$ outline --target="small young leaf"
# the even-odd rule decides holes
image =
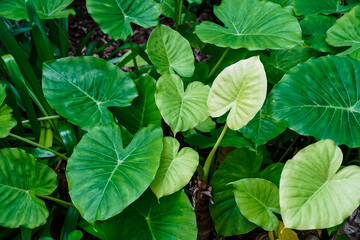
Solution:
[[[15,119],[13,119],[11,114],[12,110],[10,107],[5,104],[4,105],[4,101],[6,96],[5,88],[1,83],[0,86],[0,138],[3,138],[8,136],[11,130],[11,129],[15,127],[17,123]]]
[[[231,110],[227,118],[227,123],[230,129],[237,130],[241,128],[251,120],[261,108],[266,98],[267,86],[266,73],[259,57],[252,57],[246,60],[242,60],[226,68],[216,77],[210,90],[209,96],[207,101],[209,112],[212,117],[217,117],[221,116],[229,110]]]
[[[187,147],[183,148],[179,151],[180,146],[179,142],[175,139],[171,137],[165,137],[163,140],[163,150],[161,156],[159,169],[157,171],[154,181],[150,184],[151,189],[157,197],[159,199],[164,196],[166,196],[178,191],[188,183],[196,170],[199,160],[199,156],[197,152],[191,148]]]

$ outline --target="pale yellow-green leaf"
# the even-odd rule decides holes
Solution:
[[[163,150],[161,156],[159,169],[157,171],[154,181],[150,184],[151,189],[157,197],[159,199],[164,196],[166,196],[178,191],[188,183],[196,170],[199,161],[199,157],[198,153],[194,150],[188,147],[183,148],[179,151],[180,146],[179,142],[175,139],[171,137],[165,137],[163,140]]]
[[[251,120],[261,108],[266,98],[267,84],[266,74],[263,65],[257,55],[248,59],[242,60],[224,69],[215,79],[210,91],[207,103],[208,104],[209,112],[212,117],[219,117],[226,113],[229,109],[230,111],[227,119],[227,123],[230,129],[237,130],[241,128]]]

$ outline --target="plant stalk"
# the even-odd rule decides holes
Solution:
[[[203,179],[199,179],[205,182],[209,181],[208,180],[208,177],[212,161],[215,154],[225,134],[228,127],[226,123],[218,139],[213,148],[209,154],[205,162],[203,169],[204,172]]]
[[[211,71],[209,75],[208,74],[208,79],[210,79],[215,73],[220,65],[221,64],[228,53],[230,49],[231,48],[227,48],[224,52],[223,54],[214,67]]]
[[[183,0],[180,0],[179,10],[178,15],[178,25],[181,25],[182,23],[182,19],[181,18],[182,14]]]
[[[41,121],[56,119],[60,118],[60,117],[59,115],[55,115],[53,116],[41,117],[36,120]],[[29,120],[26,120],[22,121],[22,124],[25,124],[30,122]]]
[[[71,203],[67,202],[53,197],[45,195],[40,195],[36,194],[36,196],[41,198],[44,199],[52,201],[67,208],[70,207],[76,207]]]
[[[281,157],[278,162],[280,163],[285,157],[288,153],[289,151],[293,146],[297,140],[298,138],[298,136],[295,137],[295,138],[288,148],[287,148],[285,152]]]
[[[132,57],[134,65],[134,68],[135,74],[138,76],[136,77],[140,77],[139,70],[138,72],[138,67],[136,59],[135,51],[133,46],[132,37],[133,36],[129,36],[129,42],[131,50]]]
[[[68,42],[69,46],[72,50],[75,55],[75,53],[76,51],[69,39],[61,28],[58,24],[56,20],[54,19],[52,19],[54,23],[60,32],[64,39]]]
[[[175,15],[174,13],[175,17],[174,15],[175,21],[175,30],[178,30],[178,24],[179,26],[178,20],[179,8],[178,4],[179,0],[175,0]]]
[[[47,147],[44,146],[32,141],[17,135],[11,133],[8,135],[14,138],[24,142],[41,149],[51,152],[62,159],[66,160],[67,161],[68,159],[69,158],[64,155]]]

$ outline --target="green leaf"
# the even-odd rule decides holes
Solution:
[[[282,6],[282,7],[286,7],[294,5],[293,4],[294,0],[267,0],[275,3],[276,3]]]
[[[360,23],[360,3],[358,6],[353,8],[350,12],[346,14],[336,21],[335,25],[330,28],[327,33],[327,42],[331,45],[337,47],[352,47],[341,53],[343,55],[348,54],[352,57],[360,59],[360,27],[359,29]]]
[[[285,122],[276,121],[269,117],[264,106],[255,116],[250,122],[240,129],[240,131],[246,138],[253,139],[256,146],[262,145],[266,143],[270,140],[276,137],[280,134],[285,130],[287,126]]]
[[[341,0],[318,0],[314,1],[310,0],[294,0],[294,5],[295,11],[297,15],[309,15],[318,13],[329,14],[346,12],[347,10],[351,9],[351,6],[342,6],[341,4]]]
[[[104,126],[98,126],[92,129],[84,136],[75,149],[68,162],[66,173],[69,184],[69,193],[74,204],[84,219],[93,224],[97,220],[105,220],[119,213],[140,196],[149,186],[152,181],[159,166],[161,150],[162,150],[162,132],[161,128],[151,125],[146,128],[139,130],[127,147],[124,150],[120,128],[114,123]]]
[[[218,25],[212,22],[206,21],[197,26],[195,32],[203,42],[214,44],[220,47],[229,47],[235,49],[244,47],[250,50],[262,50],[267,48],[274,49],[288,49],[293,47],[302,43],[301,36],[301,29],[297,20],[291,15],[289,11],[274,3],[270,2],[254,0],[223,0],[220,5],[214,7],[214,14],[224,23],[227,28]]]
[[[43,88],[45,96],[49,103],[58,113],[66,118],[72,123],[77,125],[86,130],[88,130],[98,124],[107,124],[113,121],[113,117],[107,107],[125,107],[131,105],[132,100],[137,96],[137,93],[135,85],[128,75],[115,66],[102,59],[91,57],[68,57],[45,63],[43,70]]]
[[[360,168],[357,166],[351,166],[345,167],[338,171],[342,163],[343,155],[340,148],[331,140],[323,140],[307,147],[299,151],[293,159],[287,161],[281,176],[280,187],[280,198],[281,214],[286,228],[301,229],[319,229],[332,227],[341,223],[358,207],[360,200]]]
[[[17,122],[15,119],[13,119],[11,114],[12,110],[10,107],[5,104],[4,105],[4,101],[6,96],[5,88],[1,83],[0,86],[0,138],[3,138],[8,136],[12,128],[13,128],[16,126]]]
[[[161,12],[159,5],[154,0],[135,0],[131,1],[123,0],[109,0],[105,2],[101,0],[87,0],[86,5],[87,9],[92,17],[99,25],[103,32],[111,36],[115,40],[126,40],[127,37],[133,34],[131,23],[133,23],[145,28],[156,26],[158,23],[158,17],[160,16]]]
[[[214,204],[209,205],[212,218],[214,221],[216,230],[219,235],[228,236],[244,234],[254,229],[256,225],[247,220],[241,213],[236,203],[234,195],[234,188],[229,183],[245,178],[249,178],[256,177],[261,165],[261,158],[254,152],[243,148],[241,149],[237,149],[230,153],[221,164],[219,168],[211,179],[212,193]]]
[[[199,133],[194,134],[187,138],[185,138],[185,142],[190,144],[192,146],[197,146],[201,149],[214,146],[221,133],[223,129],[223,127],[221,128],[210,131],[210,137]],[[251,140],[250,140],[246,138],[239,132],[228,129],[225,134],[219,146],[224,147],[228,147],[230,146],[238,148],[246,147],[251,148],[252,144]]]
[[[185,131],[193,128],[200,123],[204,121],[209,115],[207,105],[206,103],[209,92],[209,87],[199,82],[193,82],[189,84],[185,92],[184,90],[183,83],[180,77],[174,74],[170,75],[167,74],[160,77],[157,83],[157,88],[155,96],[156,103],[165,121],[171,128],[175,135],[178,131]]]
[[[190,180],[197,168],[199,160],[199,156],[197,152],[191,148],[187,147],[183,148],[179,151],[180,146],[179,142],[175,139],[171,137],[165,137],[163,140],[163,150],[161,154],[160,164],[159,168],[156,173],[155,180],[150,184],[151,189],[157,197],[159,199],[164,196],[166,196],[178,191],[186,185]]]
[[[22,150],[14,148],[0,150],[0,225],[9,228],[15,228],[22,226],[32,229],[45,224],[49,213],[43,201],[36,197],[36,195],[50,195],[57,187],[56,173],[47,166],[37,162],[36,159]]]
[[[83,233],[79,230],[75,230],[73,231],[69,234],[69,235],[67,240],[81,240],[82,236],[83,238]]]
[[[282,120],[288,123],[289,128],[303,135],[309,135],[314,136],[317,140],[324,139],[333,139],[338,145],[345,144],[350,147],[355,147],[360,146],[360,134],[359,130],[360,114],[360,61],[346,56],[328,56],[315,59],[311,59],[306,62],[295,67],[286,74],[283,78],[272,90],[269,96],[268,105],[268,112],[275,120]]]
[[[246,60],[242,60],[226,68],[218,75],[214,81],[210,91],[207,103],[211,117],[220,117],[228,111],[230,110],[229,114],[227,118],[227,123],[230,129],[237,130],[241,128],[251,120],[261,108],[266,98],[267,86],[266,73],[259,57],[252,57]]]
[[[74,0],[64,0],[60,1],[56,0],[27,0],[31,4],[35,10],[40,19],[68,18],[69,13],[75,15],[75,10],[71,9],[66,10],[65,8],[71,4]],[[26,9],[26,5],[25,7],[26,0],[1,0],[0,3],[0,16],[3,17],[18,21],[23,19],[28,20],[28,15]]]
[[[232,183],[234,190],[234,194],[237,205],[244,216],[250,221],[258,225],[267,231],[271,231],[275,230],[278,226],[279,221],[274,213],[280,213],[279,197],[279,190],[276,185],[271,182],[264,179],[256,178],[246,178]]]
[[[303,34],[303,38],[306,44],[311,47],[321,52],[334,52],[327,43],[326,40],[326,32],[335,24],[336,18],[332,16],[326,16],[317,14],[315,15],[310,15],[303,19],[300,23],[302,30]]]
[[[195,67],[194,64],[194,56],[190,45],[188,41],[176,31],[166,26],[162,25],[158,25],[152,32],[149,37],[148,41],[147,46],[149,57],[151,61],[156,67],[157,71],[161,74],[167,74],[165,73],[173,74],[175,70],[179,75],[186,77],[190,77],[193,75]]]
[[[200,5],[201,3],[202,5],[203,0],[187,0],[189,4],[195,3]]]
[[[131,106],[124,108],[113,108],[112,111],[118,120],[120,124],[124,125],[132,134],[136,133],[140,128],[148,126],[150,124],[161,125],[161,121],[162,117],[155,103],[156,82],[151,76],[143,74],[139,79],[135,80],[135,82],[139,96],[135,98]]]
[[[268,83],[269,82],[273,84],[277,84],[286,72],[300,63],[305,61],[314,56],[316,52],[310,48],[306,48],[299,46],[293,47],[295,48],[284,50],[270,50],[270,56],[268,57],[265,55],[261,55],[261,60],[263,63],[266,71]]]
[[[153,193],[149,190],[135,202],[118,215],[108,220],[101,223],[96,223],[95,227],[103,231],[106,239],[112,240],[119,239],[151,239],[155,240],[180,239],[196,239],[197,234],[196,219],[194,212],[186,195],[182,190],[169,196],[163,198],[160,203],[157,200]]]

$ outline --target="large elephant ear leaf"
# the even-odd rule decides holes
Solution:
[[[270,115],[277,120],[282,120],[288,123],[288,127],[300,134],[313,136],[317,139],[332,139],[338,144],[345,144],[350,147],[356,147],[360,146],[360,133],[358,130],[360,126],[360,61],[346,56],[328,56],[315,59],[311,59],[306,62],[295,67],[286,74],[283,78],[272,90],[269,96],[268,105],[268,110]]]
[[[158,18],[161,14],[161,10],[158,3],[152,0],[135,0],[131,1],[125,0],[110,0],[106,1],[100,0],[86,0],[86,6],[91,16],[99,25],[103,32],[109,35],[116,40],[126,40],[127,37],[133,34],[131,23],[133,23],[145,28],[156,26],[158,23]]]
[[[301,229],[317,229],[328,228],[340,224],[358,207],[360,200],[360,168],[357,166],[348,166],[338,171],[341,165],[343,156],[340,148],[331,140],[323,140],[307,147],[298,152],[293,159],[287,161],[282,173],[280,183],[280,197],[281,215],[286,228]],[[340,198],[335,196],[347,196]]]
[[[161,156],[160,165],[155,177],[154,181],[150,184],[151,189],[157,197],[159,199],[164,196],[166,196],[178,191],[186,185],[190,180],[197,168],[199,160],[199,156],[197,152],[191,148],[187,147],[183,148],[179,151],[180,143],[175,139],[171,137],[165,137],[163,140],[163,150]]]
[[[336,21],[335,25],[330,28],[327,33],[327,42],[331,45],[337,47],[352,47],[341,53],[342,55],[347,54],[354,58],[360,59],[360,27],[359,29],[360,23],[360,4],[353,8],[350,12],[346,14]]]
[[[45,96],[49,103],[58,113],[66,118],[72,123],[77,125],[86,130],[90,129],[98,124],[108,124],[113,121],[113,117],[107,107],[123,107],[130,106],[134,98],[138,95],[135,84],[130,77],[116,66],[111,64],[104,60],[92,57],[73,57],[69,58],[64,58],[45,63],[43,69],[43,88]]]
[[[261,108],[265,100],[267,91],[267,83],[265,70],[263,65],[258,57],[251,57],[251,58],[240,61],[226,68],[216,77],[210,90],[209,96],[207,101],[209,112],[212,117],[220,117],[228,111],[230,110],[227,119],[227,123],[230,129],[237,130],[241,128],[251,120]]]
[[[175,135],[178,131],[185,131],[193,128],[205,120],[209,115],[206,101],[209,93],[209,87],[200,82],[193,82],[188,85],[185,91],[182,80],[178,75],[173,74],[171,75],[167,74],[160,77],[157,83],[157,88],[155,97],[156,103],[165,121],[171,128]]]
[[[193,74],[195,69],[194,62],[194,56],[189,42],[180,34],[176,31],[168,27],[163,25],[158,25],[152,32],[149,38],[147,46],[149,57],[152,62],[156,67],[157,71],[161,74],[173,74],[175,70],[179,75],[185,77],[191,77]]]
[[[302,43],[301,36],[301,29],[297,19],[292,16],[289,11],[274,3],[266,1],[250,0],[223,0],[220,5],[214,7],[214,13],[228,28],[223,27],[208,21],[204,22],[197,26],[195,32],[203,42],[214,44],[220,47],[229,47],[235,49],[244,47],[250,50],[277,49],[289,49]]]
[[[114,123],[104,126],[98,126],[89,131],[78,144],[68,162],[66,173],[69,184],[69,193],[74,204],[84,218],[84,219],[93,224],[97,220],[105,220],[119,213],[140,196],[149,186],[153,180],[159,165],[162,148],[162,129],[153,125],[140,129],[134,136],[132,140],[124,150],[120,128]]]
[[[234,186],[234,194],[237,205],[244,216],[250,221],[258,225],[264,229],[264,230],[271,231],[275,230],[278,226],[278,219],[274,213],[280,213],[279,196],[279,190],[275,184],[267,180],[258,178],[245,178],[247,179],[242,179],[230,184]]]
[[[6,95],[5,87],[1,84],[0,85],[0,138],[3,138],[8,136],[12,128],[16,126],[17,123],[15,119],[13,119],[11,114],[12,110],[11,108],[4,103]]]
[[[341,0],[315,0],[317,1],[309,0],[294,0],[294,8],[297,15],[310,15],[318,13],[327,14],[327,15],[335,13],[343,13],[347,11],[353,7],[353,5],[346,6],[342,6],[341,4]]]
[[[75,14],[75,11],[72,9],[64,9],[68,6],[74,1],[72,0],[64,0],[60,1],[56,0],[27,0],[33,7],[40,19],[48,19],[63,18],[67,18],[69,14]],[[28,16],[26,8],[26,0],[0,0],[0,16],[3,17],[18,21],[23,20],[28,20]]]
[[[47,166],[37,162],[35,158],[24,151],[16,148],[9,149],[0,149],[0,225],[9,228],[15,228],[22,226],[32,229],[46,223],[46,219],[49,214],[44,202],[35,195],[47,195],[52,193],[57,187],[57,179],[55,172]]]
[[[141,127],[146,127],[150,124],[159,125],[160,127],[162,117],[157,107],[155,102],[156,82],[151,76],[143,74],[139,79],[135,80],[135,82],[139,96],[135,98],[131,106],[120,108],[122,107],[112,108],[111,112],[113,112],[120,124],[124,125],[132,134],[136,133]]]
[[[136,201],[118,215],[110,219],[100,223],[98,222],[95,223],[95,228],[104,233],[106,239],[110,240],[125,239],[157,239],[161,240],[170,239],[196,239],[197,234],[196,219],[194,212],[188,198],[182,190],[169,196],[162,198],[160,203],[151,191],[148,190]]]

